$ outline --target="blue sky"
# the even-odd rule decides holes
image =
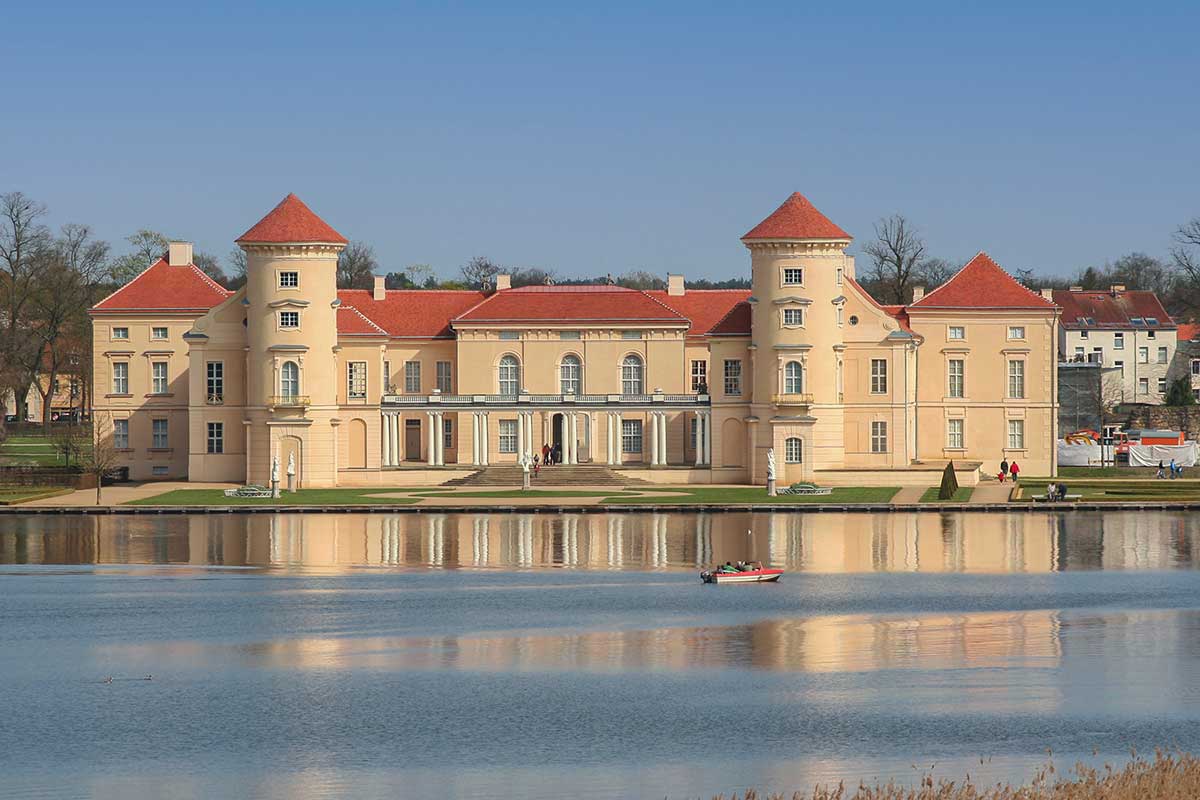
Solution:
[[[1015,3],[790,3],[403,4],[367,3],[8,4],[2,16],[6,68],[0,71],[0,191],[19,189],[52,206],[52,222],[85,221],[114,243],[140,226],[159,229],[223,256],[234,239],[292,190],[346,236],[373,244],[387,270],[425,262],[447,277],[472,255],[578,276],[641,269],[713,278],[745,275],[749,262],[738,238],[797,189],[864,244],[876,219],[899,210],[920,226],[933,254],[960,261],[984,248],[1007,267],[1062,273],[1138,250],[1165,257],[1173,228],[1200,213],[1200,104],[1196,101],[1198,4],[1026,5]]]

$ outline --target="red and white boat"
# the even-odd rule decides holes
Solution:
[[[747,583],[770,582],[778,581],[784,570],[778,569],[763,568],[761,564],[757,564],[755,569],[731,572],[711,571],[701,572],[701,578],[706,583],[724,584],[731,583]]]

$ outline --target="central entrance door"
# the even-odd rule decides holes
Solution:
[[[422,442],[421,429],[421,420],[405,420],[405,460],[412,461],[421,461],[421,446]]]
[[[563,418],[563,414],[557,413],[553,415],[551,423],[551,446],[561,448],[563,444],[562,434]]]

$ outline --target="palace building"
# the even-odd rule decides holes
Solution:
[[[750,255],[752,290],[693,290],[672,274],[665,290],[642,291],[609,285],[512,287],[504,274],[487,291],[387,290],[379,277],[373,290],[337,290],[335,262],[348,240],[291,194],[236,241],[247,255],[247,285],[230,293],[193,265],[191,244],[175,241],[161,259],[94,307],[94,416],[122,453],[134,480],[165,478],[266,484],[273,459],[295,462],[299,486],[431,484],[495,466],[513,465],[548,444],[559,446],[564,463],[600,465],[629,477],[665,483],[765,483],[768,451],[773,448],[779,482],[898,485],[936,482],[946,461],[953,460],[968,483],[1006,458],[1020,462],[1026,474],[1051,474],[1056,450],[1055,370],[1059,308],[1048,298],[1022,286],[982,252],[945,283],[906,306],[880,306],[857,283],[850,236],[797,193],[741,238]]]

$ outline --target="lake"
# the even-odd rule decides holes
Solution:
[[[1052,750],[1057,763],[1127,759],[1129,750],[1169,744],[1200,752],[1200,517],[1186,513],[832,514],[786,513],[189,515],[177,516],[0,516],[0,675],[5,687],[0,732],[0,793],[6,797],[184,798],[490,797],[689,798],[754,788],[791,791],[823,781],[914,780],[928,767],[948,777],[1025,780]],[[737,557],[759,559],[789,571],[777,585],[711,586],[697,580],[698,567]]]

